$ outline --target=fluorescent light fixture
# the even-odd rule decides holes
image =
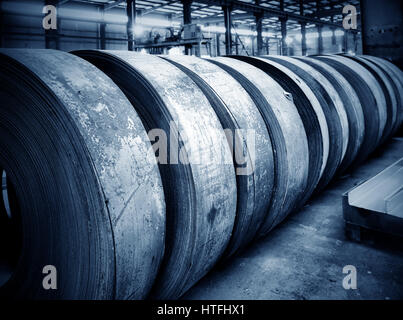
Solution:
[[[336,30],[335,33],[336,36],[343,36],[345,34],[344,30]]]
[[[323,31],[322,34],[323,37],[331,37],[333,34],[333,32],[331,31]]]
[[[309,39],[318,38],[319,36],[320,35],[316,32],[311,32],[306,34],[306,38]]]
[[[297,41],[301,41],[302,39],[302,35],[300,34],[295,34],[294,36]]]

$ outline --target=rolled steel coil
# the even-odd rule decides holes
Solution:
[[[179,297],[209,271],[221,256],[227,245],[234,225],[237,197],[235,171],[229,146],[219,120],[206,96],[193,80],[182,71],[162,58],[133,52],[113,51],[89,51],[77,51],[75,54],[91,62],[113,79],[126,95],[140,116],[147,130],[162,129],[168,137],[169,151],[173,150],[167,163],[159,163],[160,170],[166,201],[166,235],[165,254],[159,273],[150,297],[161,299],[173,299]],[[179,141],[180,154],[172,156],[175,150],[172,141]],[[175,156],[182,157],[184,161],[174,161]],[[206,160],[199,161],[200,156],[208,155]]]
[[[226,71],[242,85],[254,101],[266,124],[271,140],[274,153],[274,187],[270,206],[266,216],[261,225],[257,237],[265,235],[276,225],[282,221],[303,198],[308,179],[309,154],[307,138],[301,118],[290,96],[275,80],[259,69],[245,62],[226,57],[208,59]]]
[[[348,81],[355,91],[360,101],[363,111],[365,126],[365,133],[363,141],[356,157],[350,165],[355,166],[367,158],[370,153],[375,150],[376,146],[380,139],[379,129],[380,130],[379,118],[380,116],[376,106],[376,100],[370,88],[361,74],[363,67],[359,68],[359,64],[353,62],[347,65],[344,63],[346,58],[343,60],[337,59],[332,59],[333,56],[312,56],[313,59],[321,61],[334,68]]]
[[[146,296],[154,280],[163,254],[165,222],[165,206],[161,180],[155,158],[149,156],[151,145],[140,119],[120,89],[102,72],[86,61],[67,53],[50,50],[0,49],[0,83],[1,87],[0,132],[1,168],[5,170],[16,197],[11,214],[21,221],[21,252],[13,274],[0,289],[2,296],[17,298],[82,299],[140,299]],[[44,275],[41,271],[48,265],[55,266],[58,275],[57,290],[44,290],[42,283]]]
[[[182,70],[196,83],[209,99],[224,129],[230,129],[230,143],[232,147],[237,181],[237,208],[234,228],[225,254],[226,258],[241,250],[255,237],[260,224],[267,212],[271,197],[273,185],[273,153],[269,133],[261,115],[253,101],[243,87],[225,71],[212,63],[195,57],[179,56],[167,56],[166,59]]]
[[[0,283],[0,295],[7,297],[91,299],[177,299],[203,277],[222,258],[227,258],[241,251],[254,239],[266,235],[290,213],[304,205],[310,196],[324,188],[336,174],[341,174],[357,165],[397,131],[403,122],[403,73],[388,61],[371,56],[327,55],[304,57],[247,57],[235,56],[204,59],[186,56],[152,56],[133,52],[85,50],[70,54],[52,50],[31,50],[1,49],[0,54],[0,170],[7,193],[0,193],[0,249],[12,268],[11,275],[4,284]],[[43,266],[54,265],[59,273],[58,290],[42,290]],[[13,243],[8,247],[3,244],[11,239]]]
[[[334,68],[321,61],[307,57],[294,57],[302,60],[306,63],[310,65],[325,76],[332,84],[342,99],[344,108],[347,114],[347,117],[349,129],[349,133],[348,146],[343,160],[339,166],[338,172],[341,174],[346,170],[347,170],[356,157],[363,142],[365,133],[365,128],[364,115],[360,101],[354,89],[343,75]]]
[[[397,108],[397,98],[393,89],[391,80],[387,76],[378,66],[370,61],[359,56],[355,56],[345,55],[347,57],[357,62],[367,69],[374,76],[377,81],[378,85],[380,86],[385,97],[386,109],[386,121],[384,130],[383,135],[381,139],[380,144],[384,143],[392,135],[397,124],[397,117],[398,113]]]
[[[341,115],[339,98],[332,85],[322,77],[320,82],[316,79],[314,75],[310,73],[311,69],[309,71],[305,70],[307,65],[298,64],[294,61],[287,60],[282,57],[272,57],[266,56],[265,59],[274,61],[290,69],[304,80],[314,92],[321,105],[326,117],[326,119],[329,131],[329,137],[330,141],[329,146],[329,154],[325,169],[316,187],[315,192],[322,190],[330,181],[334,175],[344,156],[348,141],[348,125],[345,120]]]
[[[388,79],[390,79],[396,96],[398,107],[397,125],[393,133],[396,133],[399,128],[403,123],[403,74],[401,70],[396,66],[392,63],[387,60],[372,56],[362,55],[361,57],[372,62],[382,69],[387,76]]]
[[[302,120],[307,137],[309,152],[309,158],[308,181],[301,204],[301,205],[311,196],[317,185],[325,169],[329,152],[329,132],[325,116],[321,106],[315,95],[302,78],[301,78],[292,71],[281,64],[267,59],[257,57],[231,56],[232,57],[249,63],[265,72],[280,84],[284,90],[292,95],[295,104]]]

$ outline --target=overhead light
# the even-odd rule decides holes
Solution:
[[[302,39],[302,35],[300,34],[295,34],[294,36],[297,41],[301,41]]]
[[[333,32],[331,31],[323,31],[322,34],[323,37],[329,37],[333,36]]]
[[[343,36],[345,34],[344,30],[336,30],[335,33],[336,36]]]
[[[309,32],[311,33],[307,33],[306,36],[307,40],[309,37],[310,39],[313,38],[318,38],[319,36],[320,35],[316,32]]]

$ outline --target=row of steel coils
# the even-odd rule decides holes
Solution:
[[[358,165],[398,130],[403,120],[403,73],[390,62],[377,57],[330,55],[306,57],[265,56],[259,57],[236,56],[202,59],[190,56],[153,56],[134,52],[89,50],[70,53],[51,50],[1,49],[0,54],[1,107],[0,112],[0,169],[6,173],[10,208],[9,215],[2,214],[2,238],[14,241],[2,255],[11,265],[11,273],[0,289],[2,296],[59,299],[175,299],[180,297],[218,262],[239,252],[255,239],[266,235],[290,213],[302,207],[311,195],[323,189],[334,176]],[[43,290],[43,268],[52,264],[58,273],[58,290]]]

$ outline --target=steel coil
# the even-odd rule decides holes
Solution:
[[[267,234],[293,211],[302,207],[311,195],[323,189],[335,175],[351,170],[398,131],[403,122],[403,72],[386,60],[370,56],[328,55],[305,57],[264,56],[260,57],[231,56],[203,59],[187,56],[152,56],[134,52],[82,50],[72,54],[51,50],[0,49],[0,171],[3,187],[0,197],[0,248],[3,260],[7,260],[8,278],[0,280],[0,295],[9,298],[86,299],[175,299],[180,297],[220,261],[240,252],[252,241]],[[59,274],[57,290],[43,290],[43,267],[54,266]]]
[[[230,238],[234,223],[236,207],[236,189],[235,172],[229,146],[221,125],[210,103],[201,89],[185,73],[162,58],[133,52],[113,51],[97,51],[79,51],[75,53],[98,67],[114,80],[126,95],[140,116],[147,130],[162,129],[167,136],[169,155],[167,163],[158,162],[165,194],[167,211],[166,230],[166,248],[162,265],[151,294],[153,298],[173,299],[179,297],[211,269],[222,254]],[[176,140],[179,145],[178,151],[173,147]]]
[[[292,71],[277,62],[261,58],[238,56],[230,56],[249,63],[265,72],[280,84],[284,90],[292,95],[293,100],[303,122],[308,141],[309,155],[308,181],[300,206],[311,196],[317,185],[325,169],[329,152],[329,133],[325,115],[319,102],[313,92],[301,78]]]
[[[340,107],[335,106],[340,104],[336,99],[337,93],[335,93],[334,88],[327,82],[320,82],[309,72],[305,70],[306,64],[302,67],[296,63],[279,57],[272,57],[266,56],[265,59],[274,61],[290,69],[305,81],[314,93],[319,101],[323,111],[324,111],[329,131],[329,137],[330,141],[329,146],[329,154],[325,169],[316,187],[315,192],[322,190],[331,180],[340,164],[344,156],[348,141],[348,124],[347,126],[339,111]]]
[[[225,71],[214,64],[196,57],[186,56],[168,56],[166,59],[178,67],[194,80],[209,99],[224,129],[230,129],[229,143],[232,147],[237,180],[237,211],[233,232],[225,254],[226,258],[241,250],[255,237],[260,224],[267,212],[271,197],[273,185],[273,153],[269,134],[262,117],[251,98],[241,85]]]
[[[307,57],[295,57],[302,60],[323,74],[332,84],[342,99],[344,108],[347,114],[347,117],[349,129],[349,134],[348,145],[345,156],[339,166],[338,171],[341,175],[346,170],[347,170],[356,157],[363,142],[365,133],[365,126],[363,110],[359,99],[354,89],[342,74],[332,67],[321,61]]]
[[[1,166],[6,172],[18,200],[12,213],[21,219],[22,243],[20,257],[14,273],[5,285],[0,288],[2,295],[18,298],[81,299],[111,299],[144,298],[152,285],[163,254],[164,242],[165,207],[161,181],[155,158],[148,156],[151,146],[142,123],[128,100],[116,85],[98,69],[82,59],[60,51],[47,50],[1,49],[0,54],[0,75],[1,91],[0,126]],[[43,268],[48,265],[54,266],[58,274],[58,290],[45,290],[42,286]]]
[[[362,75],[361,76],[359,71],[363,69],[367,72],[363,67],[353,61],[348,65],[344,63],[345,57],[344,60],[334,59],[329,56],[313,56],[312,58],[322,61],[337,70],[350,84],[352,86],[358,97],[363,111],[365,126],[365,133],[363,141],[356,157],[352,162],[351,166],[354,167],[368,157],[371,152],[374,151],[379,141],[382,134],[380,131],[380,114],[376,106],[376,100],[369,85],[365,81]]]
[[[270,135],[274,156],[274,188],[269,210],[260,228],[258,236],[264,236],[276,225],[284,219],[301,200],[308,180],[309,155],[307,138],[301,118],[289,94],[276,82],[264,72],[257,68],[242,61],[226,57],[221,57],[208,60],[225,70],[240,83],[249,94],[258,108],[265,122]]]
[[[347,57],[357,62],[367,69],[374,77],[381,88],[385,98],[386,110],[386,121],[385,126],[382,137],[379,144],[383,143],[390,138],[397,124],[397,115],[398,111],[397,100],[395,93],[393,89],[391,80],[387,76],[378,66],[370,61],[359,56],[355,56],[345,55]]]
[[[359,56],[365,59],[370,61],[378,66],[383,71],[386,76],[391,82],[396,98],[397,106],[397,114],[396,125],[392,133],[395,134],[403,123],[403,75],[400,69],[390,62],[386,60],[376,57],[365,55]]]

